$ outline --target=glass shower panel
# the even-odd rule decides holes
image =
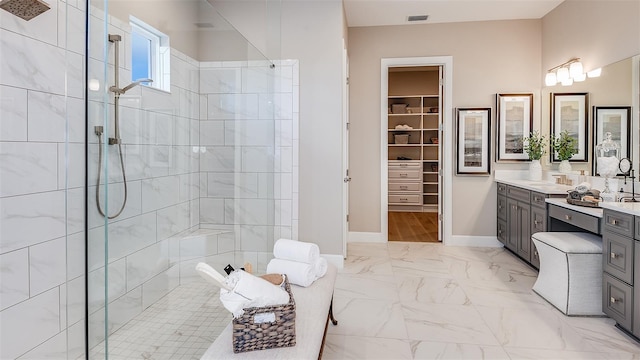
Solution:
[[[90,358],[174,358],[180,354],[199,358],[232,318],[218,301],[218,290],[204,281],[194,270],[197,263],[205,261],[220,272],[228,263],[237,269],[249,261],[255,270],[264,272],[275,237],[281,231],[275,224],[280,180],[277,173],[276,126],[273,115],[278,108],[274,65],[204,0],[155,2],[153,12],[145,1],[98,1],[89,3],[89,38],[87,76],[89,85],[87,111],[88,147],[87,154],[88,290],[88,349]],[[140,83],[132,78],[131,19],[136,19],[168,38],[160,41],[156,66],[161,69],[151,83]],[[169,83],[168,92],[152,87],[159,81]]]

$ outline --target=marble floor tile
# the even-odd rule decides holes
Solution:
[[[389,256],[393,259],[426,259],[441,260],[440,252],[439,249],[442,245],[438,243],[419,243],[397,242],[389,242],[388,245]]]
[[[322,356],[323,360],[354,359],[378,359],[382,360],[395,359],[413,359],[412,355],[410,345],[408,340],[391,339],[376,337],[348,336],[336,335],[328,334]]]
[[[631,360],[640,359],[640,354],[630,354],[610,353],[591,351],[571,351],[551,350],[536,348],[519,348],[505,347],[505,350],[511,359],[517,360],[515,359],[546,360],[624,360],[626,359]]]
[[[459,359],[478,360],[482,359],[493,360],[498,360],[502,359],[509,360],[509,356],[502,347],[498,346],[453,343],[420,341],[411,341],[411,348],[414,359]]]
[[[409,339],[414,340],[490,345],[499,345],[497,340],[473,306],[442,304],[414,304],[410,305],[403,305],[402,309],[409,337]]]
[[[443,304],[470,305],[471,303],[465,292],[456,280],[443,278],[406,276],[397,276],[398,286],[398,295],[402,304],[411,305],[415,303],[422,304],[436,303]]]
[[[475,306],[488,326],[495,335],[502,346],[517,347],[530,347],[542,349],[569,351],[594,351],[599,350],[587,343],[584,338],[565,321],[562,314],[551,310],[543,311],[539,308],[506,308]]]
[[[404,258],[402,259],[391,259],[391,264],[395,275],[402,276],[425,276],[438,277],[450,279],[453,278],[448,268],[447,264],[438,259],[424,259],[414,258],[412,259]]]
[[[526,308],[535,307],[540,308],[541,311],[549,311],[555,309],[552,305],[529,288],[523,288],[519,286],[515,288],[508,283],[493,281],[470,280],[466,279],[459,279],[458,281],[473,305],[478,305],[490,307]]]
[[[389,254],[388,247],[386,243],[349,243],[347,249],[347,253],[350,258],[352,256],[359,257],[363,256],[368,257],[377,257],[388,258]]]
[[[344,263],[344,268],[339,272],[346,274],[371,275],[393,275],[393,272],[390,259],[388,258],[361,256],[349,256]]]
[[[339,322],[338,326],[333,327],[329,327],[328,334],[341,335],[355,335],[369,337],[374,337],[396,339],[407,339],[407,330],[400,303],[396,301],[379,300],[371,299],[353,299],[334,297],[333,304],[333,312],[335,317]]]
[[[607,317],[565,317],[564,320],[584,338],[584,340],[599,351],[610,353],[622,353],[620,354],[631,353],[636,354],[640,359],[640,343],[633,340],[627,335],[615,327],[615,321]]]
[[[362,275],[342,274],[337,277],[334,289],[334,297],[345,298],[375,299],[396,301],[400,300],[395,277],[391,275]]]

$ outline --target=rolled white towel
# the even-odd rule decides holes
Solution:
[[[236,319],[244,313],[244,308],[269,306],[274,305],[285,304],[289,302],[289,294],[281,287],[273,284],[261,278],[241,270],[238,270],[231,273],[226,279],[226,284],[233,289],[230,292],[222,288],[220,292],[220,299],[225,308],[231,312]]]
[[[286,239],[278,239],[274,245],[273,253],[275,258],[300,262],[310,264],[314,264],[319,257],[319,248],[317,244]]]
[[[286,274],[290,283],[301,286],[306,287],[312,284],[317,278],[314,264],[310,264],[306,263],[276,258],[270,261],[267,266],[267,273],[275,273]]]
[[[315,262],[314,267],[315,273],[317,278],[323,277],[326,274],[327,270],[327,261],[325,258],[321,257]]]

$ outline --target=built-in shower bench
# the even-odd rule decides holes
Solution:
[[[233,353],[232,338],[232,322],[227,326],[200,359],[206,360],[223,359],[317,359],[321,358],[325,338],[329,320],[333,321],[332,306],[333,293],[337,272],[335,267],[329,264],[325,276],[317,280],[310,286],[306,288],[293,285],[291,287],[296,306],[296,345],[292,347],[278,348],[238,353]]]

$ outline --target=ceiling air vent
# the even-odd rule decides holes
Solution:
[[[420,21],[425,21],[428,19],[428,15],[412,15],[414,16],[409,16],[407,17],[407,21],[411,22]]]

